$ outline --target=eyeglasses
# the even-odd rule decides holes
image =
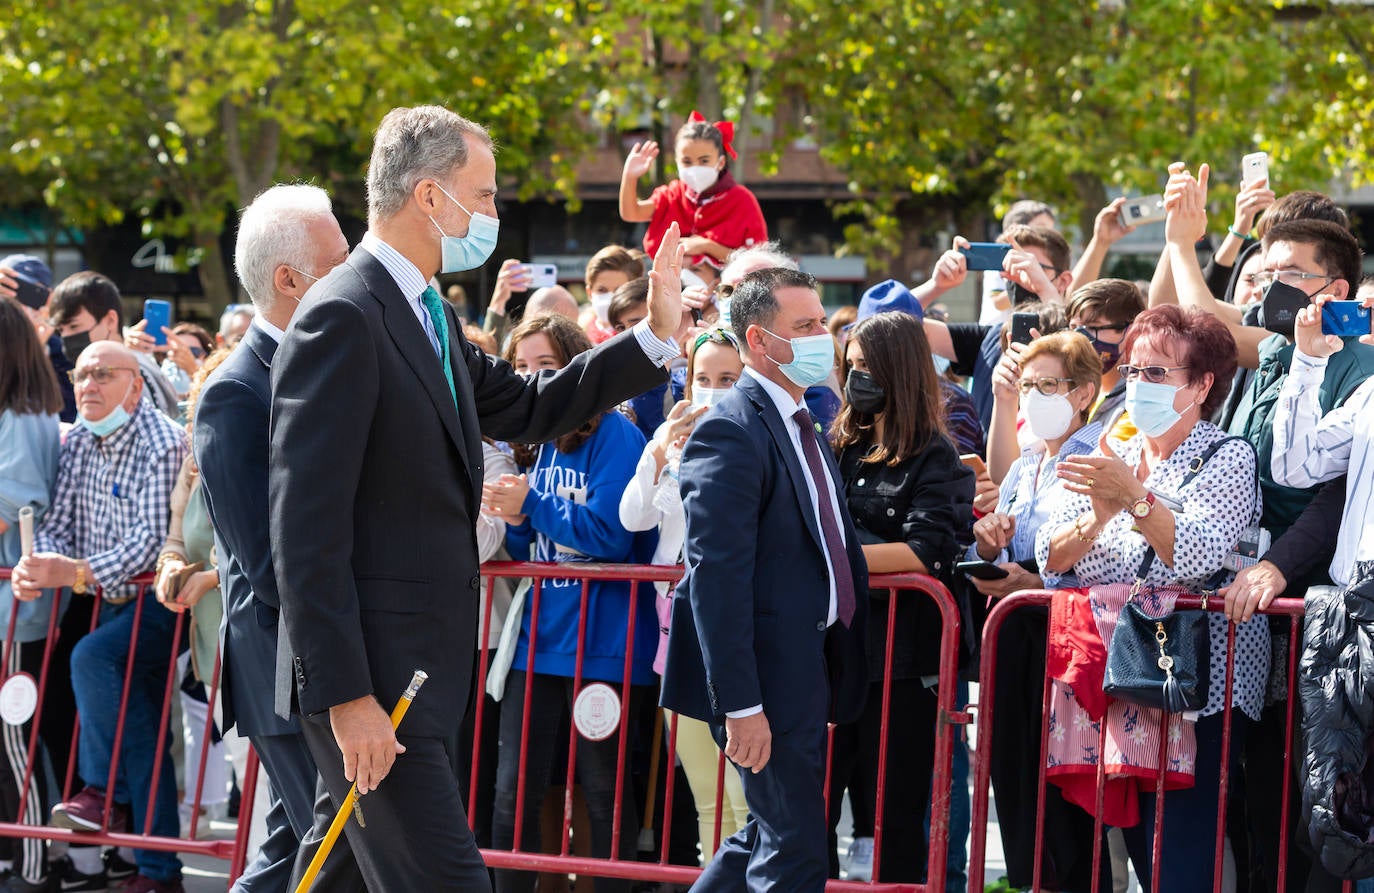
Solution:
[[[1042,377],[1033,379],[1020,379],[1017,384],[1021,395],[1028,395],[1032,389],[1039,391],[1042,395],[1053,396],[1057,394],[1062,384],[1075,383],[1073,378]]]
[[[1297,287],[1303,280],[1321,280],[1325,282],[1331,282],[1338,278],[1324,274],[1312,273],[1296,270],[1279,270],[1277,271],[1264,271],[1254,274],[1253,284],[1261,288],[1266,288],[1277,280],[1286,285]]]
[[[76,387],[82,387],[88,380],[93,379],[97,385],[102,386],[109,384],[115,379],[115,373],[121,371],[136,372],[136,370],[128,367],[102,366],[89,366],[72,370],[67,373],[70,381]]]
[[[714,295],[720,298],[729,299],[735,290],[736,286],[718,283],[713,290]]]
[[[1105,332],[1124,333],[1129,327],[1128,323],[1122,324],[1117,324],[1093,326],[1081,325],[1077,326],[1074,330],[1084,335],[1092,340],[1101,340],[1101,333]]]
[[[1124,364],[1117,367],[1119,374],[1128,381],[1134,380],[1138,377],[1143,377],[1148,383],[1163,383],[1170,372],[1188,369],[1191,366],[1183,366],[1171,367],[1155,365],[1147,366],[1137,366]]]
[[[202,359],[205,357],[206,353],[204,349],[200,347],[190,347],[189,350],[192,356],[197,359]]]
[[[700,334],[694,339],[691,349],[693,355],[704,344],[708,342],[724,345],[729,345],[738,351],[740,347],[738,339],[731,331],[720,328],[713,328]]]

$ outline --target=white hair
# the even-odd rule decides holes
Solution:
[[[220,317],[219,334],[227,337],[232,329],[235,318],[242,316],[252,319],[255,315],[255,308],[250,304],[230,304]]]
[[[320,188],[306,184],[274,185],[256,197],[243,212],[240,218],[235,251],[235,271],[243,287],[257,307],[262,310],[270,309],[275,298],[274,275],[279,265],[286,264],[309,274],[317,259],[318,248],[312,241],[308,232],[310,224],[323,217],[332,217],[332,207],[328,194]]]
[[[784,251],[780,243],[776,241],[769,241],[735,250],[728,257],[726,265],[721,271],[719,279],[737,281],[749,273],[762,269],[777,268],[798,271],[800,267],[796,260]]]
[[[409,108],[396,108],[386,115],[376,131],[367,174],[367,198],[370,223],[393,216],[402,209],[421,179],[445,179],[468,162],[468,137],[490,149],[493,143],[485,128],[441,106],[428,105]]]

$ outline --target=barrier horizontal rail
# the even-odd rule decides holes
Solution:
[[[539,620],[544,585],[551,580],[574,580],[580,584],[579,637],[573,692],[582,691],[589,594],[593,582],[674,583],[683,575],[681,566],[591,563],[489,562],[482,567],[486,597],[478,635],[479,644],[488,642],[494,602],[493,593],[496,579],[531,579],[527,674],[522,710],[514,846],[509,850],[484,846],[481,853],[491,868],[580,874],[599,877],[691,884],[702,869],[668,862],[678,717],[670,719],[665,754],[668,760],[662,798],[654,797],[650,811],[659,818],[657,861],[628,860],[619,854],[624,845],[621,808],[628,770],[626,755],[630,709],[621,709],[610,853],[605,859],[579,856],[569,852],[577,758],[578,732],[574,723],[569,733],[561,832],[556,853],[537,852],[521,847],[526,804],[527,755],[534,670],[538,654]],[[870,587],[889,590],[882,717],[884,729],[891,704],[893,645],[898,599],[915,593],[934,599],[942,617],[934,769],[926,883],[829,881],[828,891],[892,891],[898,893],[944,890],[949,836],[950,769],[957,726],[969,722],[969,713],[956,709],[958,651],[961,616],[953,597],[937,579],[917,574],[872,575]],[[482,760],[497,755],[481,753],[482,729],[486,720],[486,698],[478,697],[475,708],[474,753],[468,779],[468,815],[475,824],[478,812]],[[883,847],[884,787],[890,755],[886,735],[879,741],[877,802],[875,812],[873,877],[879,877]],[[629,599],[624,669],[618,684],[622,704],[629,705],[639,597]],[[718,754],[714,847],[700,840],[703,853],[713,851],[720,843],[724,788],[725,757]],[[490,670],[491,650],[481,646],[478,658],[478,685],[484,684]],[[512,612],[505,623],[522,623],[522,616]],[[912,804],[910,808],[923,810],[926,804]],[[830,759],[827,755],[827,797]]]
[[[969,707],[976,712],[977,745],[969,868],[970,885],[982,885],[986,860],[991,780],[990,746],[996,733],[994,708],[998,659],[997,639],[1009,614],[1020,609],[1049,606],[1055,593],[1050,590],[1025,590],[1002,598],[990,611],[984,627],[979,674],[980,684],[978,703]],[[1289,841],[1286,831],[1292,807],[1290,780],[1293,776],[1293,740],[1300,619],[1304,613],[1303,599],[1277,599],[1259,615],[1289,617],[1284,760],[1276,873],[1278,890],[1285,890]],[[1232,742],[1232,717],[1235,664],[1236,624],[1227,624],[1226,692],[1223,707],[1222,760],[1212,888],[1221,891],[1229,780],[1226,755]],[[1039,743],[1034,875],[1031,888],[1040,890],[1044,847],[1047,772],[1046,763],[1052,679],[1047,671],[1043,681]],[[1100,721],[1101,737],[1096,753],[1097,770],[1091,893],[1099,893],[1103,833],[1104,747],[1107,723],[1105,717]],[[1160,893],[1165,774],[1161,769],[1155,786],[1156,802],[1151,860],[1151,893]],[[1176,598],[1174,610],[1204,610],[1216,613],[1224,611],[1223,598],[1191,595]],[[1167,749],[1169,735],[1161,733],[1161,752]],[[1347,880],[1342,888],[1349,893],[1353,884]]]
[[[188,613],[179,614],[174,624],[158,725],[157,746],[143,827],[126,832],[108,830],[119,767],[130,695],[131,673],[146,607],[145,596],[154,579],[152,573],[132,577],[125,585],[138,587],[132,603],[133,618],[109,773],[104,782],[106,794],[99,831],[77,831],[45,825],[0,822],[0,838],[64,841],[72,844],[128,847],[132,849],[202,855],[228,861],[230,884],[242,873],[248,857],[247,849],[259,767],[255,752],[249,747],[246,769],[241,781],[240,822],[232,840],[197,840],[207,761],[211,746],[215,704],[219,686],[219,656],[217,648],[212,677],[206,686],[209,708],[202,733],[200,754],[185,753],[185,760],[198,762],[188,837],[156,836],[151,831],[163,762],[170,757],[166,745],[173,698],[180,696],[176,670]],[[63,742],[40,740],[39,731],[51,678],[53,652],[61,631],[60,599],[53,598],[38,683],[38,697],[26,752],[18,815],[24,815],[41,746],[53,753]],[[75,787],[81,719],[78,712],[67,746],[66,770],[61,779],[61,801],[70,800]],[[5,635],[2,667],[7,668],[14,643],[18,604],[16,599]],[[98,628],[105,601],[98,587],[91,596],[70,596],[74,598],[92,597],[92,615],[87,634]],[[0,568],[0,580],[10,580],[12,568]],[[12,675],[5,669],[0,684]]]

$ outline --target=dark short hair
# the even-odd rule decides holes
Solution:
[[[596,252],[588,262],[585,269],[584,281],[589,288],[593,279],[604,272],[620,272],[626,275],[628,279],[633,280],[645,274],[643,261],[621,245],[608,245]]]
[[[1038,248],[1044,251],[1058,274],[1072,269],[1071,252],[1069,245],[1062,235],[1051,228],[1040,226],[1016,225],[1007,229],[1004,234],[1009,240],[1013,240],[1023,248]]]
[[[123,326],[123,312],[119,290],[113,281],[104,275],[91,271],[83,271],[67,277],[53,289],[50,300],[49,309],[52,324],[59,326],[64,325],[85,309],[98,322],[113,309],[118,316],[117,324]]]
[[[639,276],[622,285],[613,292],[607,313],[607,319],[612,325],[616,324],[616,320],[629,311],[639,306],[647,303],[649,281],[647,276]]]
[[[752,324],[769,325],[781,309],[775,295],[779,288],[799,287],[819,291],[817,280],[809,274],[796,270],[781,268],[768,268],[748,274],[737,283],[730,299],[731,326],[741,344],[747,349],[747,330]]]
[[[1331,221],[1310,218],[1290,220],[1275,224],[1268,229],[1262,240],[1263,249],[1267,252],[1275,242],[1312,245],[1314,249],[1314,259],[1327,273],[1347,282],[1352,292],[1356,289],[1362,274],[1362,254],[1358,243],[1349,230]]]
[[[1004,216],[1002,221],[1003,231],[1005,232],[1014,226],[1027,225],[1038,216],[1047,215],[1053,219],[1057,219],[1054,209],[1045,202],[1027,199],[1018,201],[1012,204]]]
[[[1263,240],[1269,229],[1277,224],[1302,219],[1312,219],[1329,221],[1347,229],[1349,228],[1349,218],[1345,211],[1328,195],[1313,190],[1297,190],[1281,197],[1263,213],[1256,227],[1256,233]]]
[[[1137,341],[1148,339],[1159,348],[1177,352],[1179,364],[1187,366],[1189,384],[1198,384],[1206,373],[1213,373],[1213,383],[1201,406],[1201,419],[1208,419],[1223,402],[1230,390],[1237,365],[1237,345],[1227,326],[1213,315],[1198,308],[1162,305],[1147,310],[1136,318],[1121,345],[1123,361],[1128,362]]]
[[[1066,316],[1071,323],[1075,318],[1100,317],[1112,324],[1129,324],[1146,309],[1146,300],[1140,289],[1134,282],[1121,279],[1098,279],[1074,290],[1066,308]]]

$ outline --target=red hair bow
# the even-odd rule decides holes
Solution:
[[[720,121],[713,124],[722,137],[725,151],[732,159],[736,159],[737,155],[732,145],[735,132],[735,127],[733,123],[728,121]],[[688,117],[688,123],[704,123],[707,119],[694,109]]]

